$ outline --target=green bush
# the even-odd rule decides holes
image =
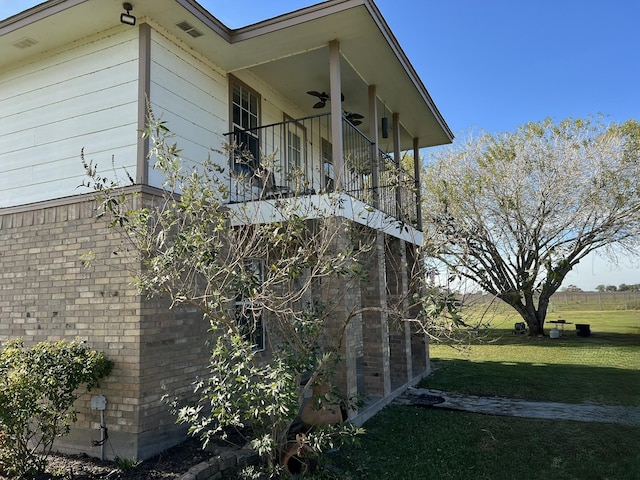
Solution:
[[[114,364],[102,353],[91,350],[81,342],[41,342],[30,348],[26,348],[21,340],[7,342],[0,353],[0,474],[19,476],[43,471],[56,438],[68,434],[72,423],[77,420],[77,412],[71,408],[82,392],[78,388],[83,385],[88,392],[97,385],[99,380],[109,374]]]

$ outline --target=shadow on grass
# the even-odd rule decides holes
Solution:
[[[571,403],[589,402],[608,405],[619,405],[640,406],[640,382],[638,382],[638,370],[595,366],[586,366],[570,364],[558,364],[539,362],[531,363],[523,362],[473,361],[465,359],[437,359],[432,362],[434,370],[433,374],[420,382],[419,387],[439,389],[446,391],[485,396],[497,396],[536,401],[551,401]]]
[[[596,423],[498,417],[461,412],[429,410],[393,405],[388,407],[365,424],[366,433],[357,446],[342,448],[336,462],[343,470],[340,479],[371,479],[390,480],[394,479],[483,480],[600,480],[605,479],[628,480],[640,478],[640,451],[637,447],[640,436],[640,428]]]
[[[546,336],[542,337],[531,337],[525,334],[514,334],[512,330],[500,329],[493,329],[488,332],[486,336],[473,344],[485,344],[489,343],[499,345],[515,345],[549,347],[591,345],[598,346],[602,345],[621,346],[636,346],[640,347],[640,333],[625,333],[607,332],[591,331],[591,336],[587,337],[578,336],[572,326],[567,326],[561,337],[557,339],[553,339],[549,337],[549,329],[545,329]]]

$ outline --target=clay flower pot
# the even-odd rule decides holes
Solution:
[[[330,384],[326,382],[322,382],[312,387],[312,396],[304,405],[300,415],[303,423],[308,426],[317,426],[334,424],[343,422],[342,414],[339,401],[333,402],[327,402],[326,396],[330,393],[332,388]]]

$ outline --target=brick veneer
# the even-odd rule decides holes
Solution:
[[[181,431],[161,400],[164,385],[168,394],[187,391],[196,374],[204,368],[208,355],[204,342],[208,326],[200,314],[182,309],[168,310],[166,301],[145,299],[131,283],[131,275],[138,267],[137,262],[123,251],[122,238],[102,221],[95,220],[95,203],[87,196],[77,196],[64,202],[28,206],[23,209],[0,210],[0,256],[2,267],[0,278],[0,342],[22,337],[27,345],[42,341],[82,339],[95,349],[105,352],[115,363],[114,371],[92,394],[102,394],[108,399],[105,420],[110,437],[105,452],[107,457],[146,458],[182,439]],[[91,447],[91,440],[99,439],[99,413],[90,409],[90,396],[85,394],[77,404],[80,412],[76,426],[70,436],[56,443],[62,451],[87,451],[98,456],[100,449]],[[89,267],[83,266],[82,255],[93,252],[95,259]]]
[[[365,267],[369,277],[362,284],[362,291],[363,307],[370,307],[363,314],[364,363],[365,389],[368,395],[376,397],[383,397],[391,393],[389,339],[389,330],[387,306],[385,252],[384,234],[380,232],[372,232],[370,239],[373,246],[372,251],[365,258]]]
[[[107,399],[105,419],[109,434],[105,452],[107,458],[119,457],[145,459],[175,444],[183,438],[185,430],[177,425],[160,397],[190,392],[192,381],[200,374],[206,373],[209,351],[205,343],[209,326],[200,313],[184,308],[169,309],[168,301],[143,297],[131,283],[131,276],[141,266],[127,252],[122,237],[95,218],[95,205],[90,196],[79,196],[50,203],[0,210],[0,259],[3,268],[0,277],[0,342],[22,337],[27,344],[47,340],[83,338],[92,348],[105,352],[115,363],[115,370],[92,394],[103,394]],[[348,396],[362,395],[387,399],[398,387],[410,383],[428,368],[428,345],[406,322],[390,322],[385,310],[387,303],[399,300],[408,287],[406,243],[379,232],[364,229],[374,242],[374,249],[367,257],[366,266],[369,276],[365,281],[356,283],[342,278],[324,279],[319,293],[326,305],[333,304],[335,316],[324,342],[329,349],[341,335],[342,323],[353,311],[364,309],[364,313],[354,315],[345,331],[340,350],[342,361],[335,378],[336,385]],[[99,412],[90,410],[90,395],[84,395],[77,405],[80,412],[76,426],[70,435],[58,441],[57,447],[66,452],[87,452],[98,457],[100,447],[92,447],[92,441],[100,438]],[[327,227],[337,229],[334,248],[343,250],[351,240],[347,233],[352,226],[346,219],[325,220]],[[92,252],[94,259],[89,268],[83,265],[82,256]],[[153,194],[141,191],[142,201],[151,201]],[[363,420],[372,413],[350,412]],[[376,410],[385,404],[379,401]]]

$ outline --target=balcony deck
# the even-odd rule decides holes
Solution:
[[[246,202],[306,195],[324,194],[336,191],[347,195],[402,222],[419,227],[417,186],[414,178],[397,164],[391,155],[375,148],[375,144],[347,119],[343,118],[342,132],[343,136],[344,168],[340,171],[335,170],[332,154],[330,114],[313,116],[290,120],[246,130],[237,130],[226,135],[231,146],[230,165],[230,202]]]

